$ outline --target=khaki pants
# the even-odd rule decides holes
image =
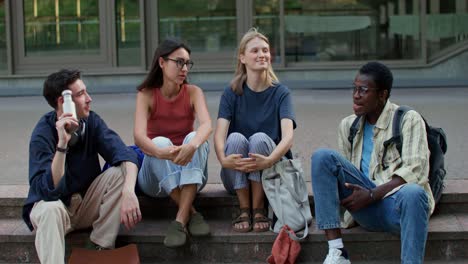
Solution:
[[[69,208],[65,206],[62,201],[40,201],[35,204],[30,214],[30,218],[36,232],[35,244],[39,259],[42,264],[49,263],[63,263],[65,255],[65,235],[74,230],[82,229],[92,227],[90,239],[94,243],[106,248],[113,248],[119,231],[120,223],[121,194],[125,175],[125,166],[111,167],[100,175],[92,182],[83,199],[79,194],[73,194]]]

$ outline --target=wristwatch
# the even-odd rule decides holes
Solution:
[[[66,148],[61,148],[57,146],[56,149],[56,151],[63,153],[67,153],[68,151],[68,147]]]

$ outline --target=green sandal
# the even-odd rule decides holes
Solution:
[[[250,208],[240,208],[240,212],[237,218],[235,218],[232,222],[232,229],[237,232],[244,233],[251,231],[252,227],[251,219]],[[243,222],[247,222],[248,224],[248,226],[244,228],[242,228],[236,227],[236,224],[241,223]],[[242,216],[242,214],[247,214],[247,216]]]
[[[253,231],[256,232],[265,232],[269,230],[270,229],[271,221],[270,219],[265,216],[267,213],[265,208],[256,208],[258,209],[253,209]],[[256,228],[255,225],[258,223],[268,223],[268,226],[260,228]],[[256,217],[254,216],[258,214],[260,214],[261,215]]]

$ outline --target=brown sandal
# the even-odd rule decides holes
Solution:
[[[264,232],[270,230],[271,220],[265,216],[267,213],[265,208],[256,208],[258,209],[253,209],[253,224],[252,224],[254,233],[255,232]],[[260,228],[257,228],[254,226],[258,223],[268,223],[268,226]],[[259,216],[255,217],[256,214],[260,214],[262,216]]]
[[[232,222],[232,229],[237,232],[244,233],[248,232],[252,230],[252,226],[250,214],[250,208],[240,208],[240,212],[237,218],[235,218]],[[236,228],[236,224],[241,223],[243,222],[247,222],[248,224],[248,226],[244,228]],[[247,216],[242,216],[243,213],[247,214]]]

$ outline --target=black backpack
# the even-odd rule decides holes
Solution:
[[[428,147],[430,151],[429,170],[429,182],[436,204],[438,203],[441,197],[444,186],[444,180],[446,173],[444,166],[444,156],[447,150],[447,144],[446,135],[442,128],[431,127],[423,117],[425,123],[427,135]],[[408,106],[400,106],[396,111],[393,120],[393,125],[392,138],[384,142],[384,152],[382,158],[383,169],[385,170],[389,167],[383,162],[388,148],[391,144],[395,144],[401,156],[402,146],[402,139],[401,130],[403,117],[407,111],[414,110]],[[351,148],[352,150],[353,141],[358,129],[360,117],[359,115],[353,122],[350,128],[350,132],[348,139],[351,144]]]

